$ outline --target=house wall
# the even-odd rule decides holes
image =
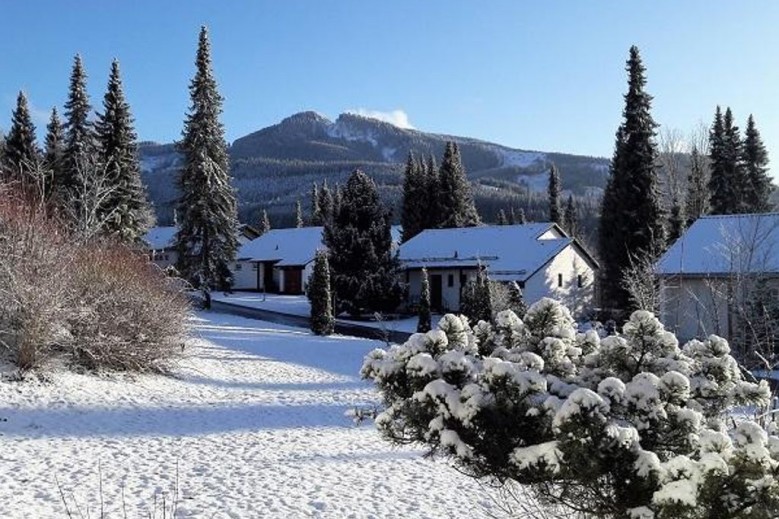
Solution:
[[[233,275],[234,282],[233,287],[234,290],[258,290],[262,288],[261,284],[262,280],[262,266],[255,262],[243,261],[239,261],[231,265],[230,269]],[[258,284],[258,270],[259,268],[260,278]]]
[[[160,269],[164,270],[170,266],[175,266],[178,260],[178,252],[174,250],[169,250],[154,250],[150,252],[151,261],[157,265]]]
[[[559,300],[568,307],[576,318],[583,317],[593,309],[595,301],[595,273],[592,267],[573,245],[569,245],[541,269],[526,280],[523,292],[526,303],[531,304],[544,297],[549,297]],[[581,276],[581,286],[579,286],[579,276]],[[562,284],[559,282],[562,275]]]
[[[464,268],[462,269],[428,269],[428,276],[437,275],[442,275],[442,303],[445,310],[454,311],[458,311],[460,307],[460,297],[462,286],[460,279],[461,274],[466,275],[466,283],[476,277],[476,268]],[[414,303],[418,302],[421,294],[421,270],[412,270],[408,272],[409,302]],[[453,286],[448,286],[448,276],[453,275]]]
[[[668,330],[674,332],[681,342],[685,342],[694,338],[704,338],[712,333],[729,338],[730,330],[728,301],[729,285],[728,281],[724,279],[672,277],[660,279],[661,292],[660,319]]]

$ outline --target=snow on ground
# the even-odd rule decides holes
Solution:
[[[99,376],[55,370],[44,380],[0,381],[0,509],[1,517],[66,517],[61,491],[75,517],[99,517],[101,496],[107,517],[162,517],[163,498],[169,510],[175,494],[179,517],[249,518],[258,517],[283,518],[313,517],[330,518],[452,518],[491,517],[498,512],[489,494],[474,481],[460,474],[443,462],[422,459],[418,450],[394,448],[381,440],[372,425],[356,426],[343,415],[348,409],[377,401],[376,392],[356,375],[364,355],[379,343],[344,337],[318,338],[302,330],[222,314],[200,313],[195,322],[196,336],[173,375]]]
[[[212,294],[214,300],[255,308],[306,317],[310,315],[310,303],[305,295],[289,295],[265,294],[254,292],[235,292],[231,294],[216,293]],[[377,321],[354,320],[339,318],[339,322],[354,324],[392,331],[415,333],[418,322],[418,316],[411,316],[395,320]],[[434,325],[440,319],[441,315],[435,314],[431,318]]]

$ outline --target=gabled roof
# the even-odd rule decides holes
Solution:
[[[400,258],[405,268],[456,268],[475,267],[480,263],[488,267],[490,279],[525,281],[568,246],[574,243],[555,223],[530,223],[521,225],[493,226],[486,226],[463,228],[426,230],[400,246]]]
[[[154,227],[149,230],[144,237],[144,242],[153,250],[159,250],[175,247],[175,237],[177,230],[177,228],[173,226],[162,226],[160,227]]]
[[[680,275],[700,276],[757,273],[766,272],[779,273],[779,213],[705,216],[698,219],[669,249],[656,264],[656,273],[663,276]]]
[[[236,258],[247,261],[274,261],[276,266],[300,266],[305,265],[314,259],[317,250],[324,249],[322,238],[323,227],[304,227],[300,228],[274,229],[255,239],[246,243],[240,247]]]

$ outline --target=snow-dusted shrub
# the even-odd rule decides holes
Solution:
[[[56,225],[51,222],[42,206],[28,202],[24,195],[0,185],[0,347],[21,370],[27,370],[36,366],[49,357],[62,332],[62,323],[68,308],[67,304],[73,249],[66,234]]]
[[[171,361],[180,354],[187,330],[188,300],[180,285],[151,264],[143,255],[119,245],[101,242],[95,242],[82,247],[73,271],[74,306],[68,320],[68,328],[72,336],[70,344],[75,362],[91,369],[113,369],[143,371],[165,370]]]
[[[578,334],[569,311],[557,302],[545,298],[531,306],[522,320],[511,311],[500,312],[493,323],[479,322],[472,330],[465,318],[446,315],[436,330],[412,336],[407,343],[372,352],[365,360],[361,375],[375,382],[383,394],[385,408],[376,418],[376,425],[386,438],[396,443],[417,443],[427,446],[432,454],[448,455],[468,474],[525,485],[545,502],[600,517],[653,519],[756,518],[779,517],[779,438],[772,423],[765,428],[731,413],[735,406],[767,406],[770,399],[768,387],[744,381],[725,340],[715,336],[681,346],[650,312],[635,311],[619,335],[602,339],[593,331]]]

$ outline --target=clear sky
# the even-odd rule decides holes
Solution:
[[[101,103],[112,57],[119,59],[140,138],[168,142],[179,137],[187,104],[199,25],[210,27],[216,75],[225,101],[224,121],[229,141],[303,110],[315,110],[332,118],[345,111],[385,112],[419,129],[482,138],[518,148],[610,156],[626,84],[624,65],[631,44],[639,45],[648,71],[648,91],[655,97],[654,117],[663,126],[688,131],[700,122],[710,122],[716,104],[730,105],[741,128],[752,112],[775,163],[779,163],[779,1],[713,0],[590,1],[450,0],[337,1],[333,0],[225,1],[129,1],[83,0],[69,2],[28,0],[4,3],[0,22],[0,128],[7,129],[18,89],[26,90],[34,108],[36,124],[44,126],[49,108],[64,103],[74,53],[83,54],[94,106]]]

